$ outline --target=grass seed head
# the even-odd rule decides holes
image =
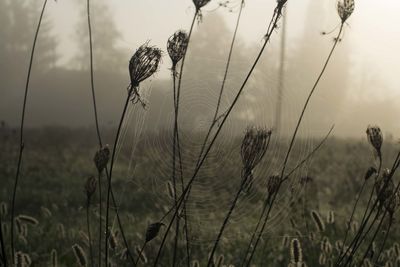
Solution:
[[[291,261],[291,262],[295,264],[300,263],[301,263],[303,259],[302,250],[300,242],[297,238],[293,238],[295,239],[292,239],[290,247]]]
[[[179,61],[183,58],[186,53],[186,52],[188,45],[188,40],[189,42],[188,36],[186,32],[182,30],[177,30],[173,35],[169,37],[167,44],[167,50],[170,57],[172,61],[173,69]]]
[[[161,50],[153,46],[150,46],[147,42],[137,49],[131,58],[129,64],[129,70],[132,87],[138,87],[140,83],[148,78],[154,74],[158,71],[161,60],[162,54]]]
[[[53,267],[57,267],[58,265],[58,259],[57,250],[53,249],[52,248],[51,255],[51,266]]]
[[[21,222],[26,223],[33,225],[38,225],[39,223],[37,219],[31,216],[25,215],[19,215],[18,218]]]
[[[318,212],[314,210],[311,211],[311,216],[319,232],[323,232],[325,229],[325,225]]]
[[[73,251],[77,261],[78,265],[82,267],[87,266],[87,261],[86,254],[83,249],[82,247],[77,244],[74,244],[72,247]]]

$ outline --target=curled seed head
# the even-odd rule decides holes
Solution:
[[[131,58],[129,64],[129,70],[131,82],[132,86],[135,87],[139,86],[140,82],[144,81],[158,71],[159,65],[161,61],[162,54],[161,50],[155,47],[148,45],[148,43],[145,43],[137,49]]]
[[[302,262],[302,256],[303,258],[302,251],[302,250],[300,242],[297,238],[293,239],[292,238],[290,249],[291,258],[291,262],[295,264],[298,263]]]
[[[106,167],[109,160],[110,152],[108,145],[106,145],[103,147],[98,151],[96,153],[94,157],[94,161],[97,169],[100,174]]]
[[[241,156],[243,165],[245,170],[250,173],[254,168],[261,160],[265,154],[268,147],[268,143],[271,135],[271,130],[267,130],[263,128],[247,127],[245,135],[242,141],[241,150]]]
[[[318,230],[318,231],[323,232],[325,229],[325,225],[318,212],[314,210],[311,211],[311,216]]]
[[[212,0],[193,0],[193,2],[196,8],[196,10],[199,10],[211,1]]]
[[[381,130],[378,126],[368,126],[366,132],[368,140],[373,147],[380,156],[381,153],[381,148],[383,141],[383,136]]]
[[[173,35],[169,37],[167,44],[167,50],[170,57],[171,58],[173,67],[183,58],[186,53],[186,52],[188,45],[188,36],[186,32],[182,30],[177,30]]]
[[[78,265],[82,267],[87,266],[87,261],[86,254],[82,248],[82,247],[77,244],[74,244],[72,247],[73,251],[77,261]]]
[[[88,201],[90,199],[95,192],[96,190],[97,181],[95,177],[93,176],[89,176],[91,177],[88,177],[86,182],[85,185],[85,189]]]
[[[343,24],[349,17],[350,17],[354,10],[354,5],[355,7],[354,0],[339,0],[337,3],[337,10],[340,18],[341,18]]]
[[[153,223],[149,225],[146,231],[146,235],[145,239],[146,243],[150,241],[155,238],[158,234],[160,230],[161,226],[165,225],[164,224],[159,222],[155,223]]]

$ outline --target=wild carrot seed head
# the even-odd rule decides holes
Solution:
[[[150,46],[147,42],[137,49],[131,58],[129,64],[129,71],[130,75],[131,83],[133,87],[138,87],[140,82],[145,80],[154,74],[158,71],[160,62],[161,62],[162,52],[161,50],[153,46]]]
[[[354,0],[339,0],[337,3],[337,10],[340,18],[341,18],[343,24],[349,17],[350,17],[354,10],[354,5],[355,7]]]
[[[89,176],[91,177],[88,177],[86,182],[85,185],[85,189],[88,201],[90,199],[95,192],[96,190],[97,181],[95,177],[93,176]]]
[[[172,61],[173,68],[175,67],[178,62],[182,59],[186,52],[188,44],[188,36],[186,32],[182,30],[177,30],[173,35],[169,37],[167,44],[167,50],[170,57]]]
[[[366,132],[369,143],[371,144],[378,154],[379,156],[381,153],[381,149],[383,141],[383,136],[381,130],[378,126],[368,126]]]
[[[212,0],[193,0],[193,2],[196,8],[196,10],[199,10],[211,1]]]
[[[96,152],[94,159],[95,164],[98,171],[100,173],[105,169],[109,160],[110,152],[108,145],[106,145]]]

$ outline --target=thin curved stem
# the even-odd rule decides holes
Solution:
[[[99,199],[99,244],[98,242],[99,250],[98,252],[99,256],[99,260],[98,258],[99,263],[99,267],[101,267],[102,257],[101,250],[102,252],[102,237],[103,233],[102,228],[102,216],[103,204],[102,197],[101,174],[99,171],[98,175]]]
[[[378,266],[378,264],[379,258],[382,253],[388,237],[389,232],[393,223],[393,219],[391,216],[388,228],[385,234],[384,239],[381,246],[376,258],[375,263],[374,261],[374,266]]]
[[[14,186],[13,191],[11,209],[11,232],[10,236],[12,261],[13,263],[15,258],[14,253],[14,225],[15,207],[16,193],[18,185],[19,178],[21,165],[24,146],[24,126],[26,107],[28,93],[29,89],[30,79],[35,51],[37,41],[42,21],[45,9],[47,4],[47,0],[44,0],[39,20],[36,30],[33,42],[30,58],[25,88],[22,112],[20,127],[20,134],[19,151],[17,167]]]
[[[108,180],[107,192],[106,205],[106,222],[105,229],[106,233],[105,242],[105,262],[107,265],[108,261],[108,247],[109,225],[109,210],[110,204],[111,186],[114,163],[116,152],[116,150],[122,126],[125,116],[130,99],[131,96],[133,91],[133,86],[131,86],[128,93],[124,106],[121,116],[116,135],[114,142],[111,160],[109,173]]]
[[[4,240],[3,236],[2,227],[2,219],[0,214],[0,248],[1,246],[0,261],[3,265],[4,263],[4,267],[6,267],[8,266],[7,257],[5,250]]]
[[[94,260],[93,253],[92,242],[90,226],[89,210],[90,208],[90,198],[87,199],[86,212],[86,218],[88,237],[90,256],[90,265],[93,267],[94,267]]]

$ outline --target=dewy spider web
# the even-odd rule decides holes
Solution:
[[[213,148],[193,185],[187,207],[187,214],[190,224],[191,244],[209,245],[216,234],[241,180],[240,146],[245,128],[249,125],[272,127],[275,118],[276,82],[274,73],[268,74],[261,71],[255,73],[247,91],[239,102],[240,112],[235,111],[225,125],[221,136]],[[129,193],[134,194],[131,190],[145,190],[149,202],[156,203],[161,207],[160,213],[174,204],[166,189],[168,181],[172,182],[172,144],[174,116],[173,112],[172,79],[164,80],[168,92],[161,105],[155,109],[149,101],[147,110],[143,110],[142,105],[132,105],[125,123],[118,149],[130,143],[131,156],[125,179],[132,179],[134,186],[129,187]],[[247,238],[255,228],[255,223],[248,223],[250,218],[258,218],[266,195],[268,177],[278,172],[281,168],[283,154],[287,147],[287,135],[293,131],[293,126],[298,117],[302,96],[294,90],[285,90],[283,101],[282,129],[278,132],[274,131],[270,146],[263,160],[256,168],[254,175],[254,183],[250,191],[241,195],[224,237],[238,236],[237,229],[243,230],[239,234]],[[184,76],[180,104],[179,129],[184,175],[184,182],[193,173],[203,139],[211,121],[220,89],[220,81],[216,82],[223,74],[216,75],[213,69],[202,69],[202,77],[213,77],[209,79],[189,79]],[[275,235],[274,231],[288,216],[290,209],[290,199],[299,198],[303,191],[299,183],[292,184],[288,181],[279,195],[265,232],[266,236]],[[233,67],[229,73],[220,109],[223,113],[235,94],[235,82],[246,73],[246,62],[238,62],[232,61]],[[306,119],[301,129],[301,138],[297,141],[295,150],[290,161],[293,167],[303,159],[313,148]],[[135,166],[145,159],[152,168],[146,168],[144,176],[137,175]],[[300,168],[291,178],[296,181],[307,174],[306,168]],[[150,135],[148,127],[142,132],[147,123],[164,126]],[[223,60],[202,57],[201,59],[212,65],[223,64]],[[145,121],[147,113],[156,112],[156,122]],[[259,78],[261,74],[266,81],[260,91],[255,80]],[[141,90],[143,99],[149,99],[150,93],[144,85]],[[121,194],[116,195],[120,202],[125,200],[127,186]],[[181,193],[181,185],[179,175],[177,175],[177,191]],[[140,141],[143,148],[140,152],[135,150]],[[189,56],[188,61],[200,60],[198,57]],[[141,213],[154,214],[154,210],[141,211]],[[177,163],[177,174],[179,174],[179,167]],[[127,133],[129,128],[133,135]],[[160,216],[154,215],[153,220]],[[157,94],[156,88],[152,93]],[[251,120],[256,116],[257,121]],[[256,100],[253,93],[257,93]]]

